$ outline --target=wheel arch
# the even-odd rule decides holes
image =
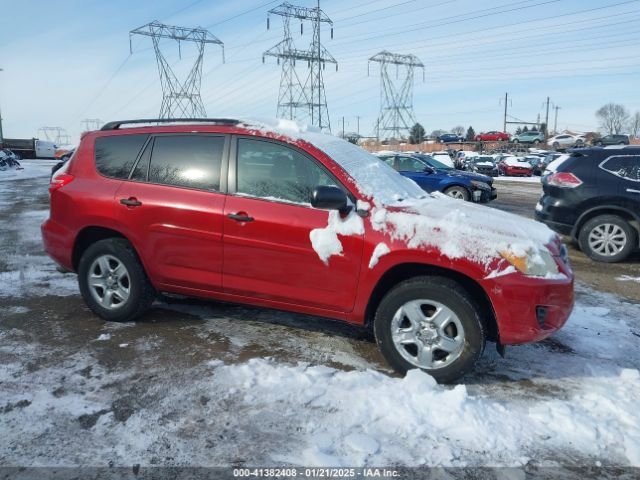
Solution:
[[[610,214],[619,216],[627,220],[630,224],[638,233],[638,237],[640,238],[640,216],[625,207],[614,205],[602,205],[587,209],[580,215],[575,223],[571,233],[572,238],[577,239],[580,233],[580,231],[586,222],[597,216]]]
[[[376,311],[383,297],[395,286],[402,281],[419,276],[441,276],[452,279],[461,285],[477,303],[479,308],[481,317],[487,330],[487,339],[496,343],[499,339],[499,331],[493,306],[486,292],[478,282],[463,273],[443,267],[417,263],[403,263],[392,266],[379,278],[370,295],[365,311],[365,326],[372,327]]]
[[[75,272],[77,271],[80,259],[88,247],[98,241],[110,238],[121,238],[126,240],[129,242],[139,258],[140,256],[132,242],[123,234],[119,231],[112,228],[94,225],[95,226],[88,226],[79,231],[74,241],[72,256],[72,264]]]

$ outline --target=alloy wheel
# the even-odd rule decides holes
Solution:
[[[427,369],[433,369],[445,367],[455,361],[462,353],[465,343],[465,336],[463,327],[459,318],[452,310],[442,303],[428,299],[420,299],[407,302],[398,309],[391,322],[391,334],[394,346],[403,358],[416,367]]]
[[[131,282],[129,273],[124,264],[114,256],[105,254],[98,257],[93,261],[87,273],[89,290],[94,299],[105,309],[114,310],[124,305],[129,298],[130,294]]]
[[[627,236],[624,230],[619,226],[612,223],[604,223],[595,227],[589,232],[588,239],[589,248],[596,253],[603,256],[614,256],[621,252],[627,243]]]

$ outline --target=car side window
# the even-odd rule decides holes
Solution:
[[[225,136],[203,135],[165,135],[155,137],[148,172],[148,181],[152,183],[216,191],[220,190],[220,173],[225,140]],[[138,177],[138,169],[133,173]]]
[[[95,143],[95,162],[98,172],[105,176],[115,178],[124,179],[128,178],[131,170],[137,158],[140,151],[147,139],[148,135],[133,134],[131,135],[121,135],[101,137],[96,138]]]
[[[425,167],[420,161],[416,159],[411,157],[399,156],[398,159],[398,170],[403,171],[419,172],[424,171]]]
[[[627,155],[625,156],[614,156],[610,157],[601,164],[601,168],[617,176],[636,182],[640,182],[640,155]]]
[[[237,193],[270,200],[301,204],[310,204],[312,191],[319,186],[335,186],[342,188],[339,183],[310,158],[292,148],[274,142],[243,138],[239,138],[237,146],[237,167],[236,176],[237,184],[236,189]]]

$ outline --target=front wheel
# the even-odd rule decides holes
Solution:
[[[470,196],[469,192],[463,187],[459,186],[453,186],[444,190],[444,194],[456,199],[467,201],[469,200]]]
[[[610,263],[618,262],[628,257],[634,249],[637,244],[637,232],[625,219],[616,215],[601,215],[587,221],[581,228],[578,240],[580,249],[592,259],[598,261]]]
[[[382,354],[390,365],[398,372],[405,373],[410,369],[419,368],[432,376],[440,383],[451,383],[471,371],[484,350],[485,342],[485,330],[477,307],[467,292],[456,282],[448,278],[420,276],[402,282],[388,292],[382,300],[377,310],[374,323],[375,338]]]
[[[105,320],[122,322],[136,319],[147,310],[155,298],[155,291],[149,281],[142,265],[130,243],[126,240],[121,238],[109,238],[97,242],[90,246],[83,254],[80,260],[78,270],[78,279],[80,291],[87,306],[96,314]]]

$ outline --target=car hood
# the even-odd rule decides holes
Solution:
[[[494,181],[492,178],[488,176],[472,172],[463,171],[457,170],[459,171],[451,171],[447,170],[446,172],[451,176],[465,178],[478,181],[484,182],[490,184]]]
[[[535,258],[537,252],[548,250],[555,255],[559,248],[559,237],[544,224],[510,213],[450,198],[438,192],[434,192],[422,199],[411,199],[404,205],[397,204],[390,206],[374,207],[369,218],[373,229],[384,232],[394,240],[399,240],[409,248],[420,249],[436,248],[441,254],[451,259],[464,258],[480,264],[486,267],[506,253],[518,256],[528,254]]]

